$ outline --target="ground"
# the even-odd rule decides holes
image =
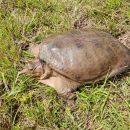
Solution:
[[[0,3],[0,130],[41,130],[126,130],[130,129],[130,80],[129,71],[117,77],[111,79],[107,79],[99,83],[95,83],[83,86],[76,91],[75,108],[72,109],[63,98],[59,96],[53,88],[39,83],[34,79],[28,76],[18,74],[26,62],[32,59],[32,55],[26,51],[27,46],[36,43],[42,42],[47,36],[58,33],[75,28],[95,28],[106,31],[112,34],[115,38],[119,38],[129,31],[130,27],[130,0],[23,0],[1,0]]]

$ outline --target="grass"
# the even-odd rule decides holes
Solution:
[[[39,43],[49,35],[59,33],[74,28],[74,25],[81,28],[92,27],[107,31],[117,38],[124,33],[130,28],[130,4],[129,0],[53,0],[0,0],[0,11],[0,81],[3,81],[0,86],[0,130],[31,130],[35,129],[40,130],[126,130],[130,129],[130,78],[128,72],[120,77],[116,77],[100,83],[95,83],[81,87],[76,92],[77,99],[76,100],[76,106],[74,110],[72,110],[62,97],[59,97],[54,89],[39,83],[33,78],[18,74],[18,71],[21,70],[25,63],[32,58],[26,51],[22,51],[20,48],[28,44]]]

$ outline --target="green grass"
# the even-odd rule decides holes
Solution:
[[[82,28],[91,27],[107,31],[117,38],[123,33],[125,33],[130,27],[129,20],[130,22],[130,4],[129,0],[23,0],[2,0],[0,6],[0,81],[4,81],[0,86],[0,130],[32,130],[36,128],[38,130],[42,129],[47,130],[126,130],[130,129],[130,78],[128,72],[123,76],[99,83],[95,83],[81,87],[76,92],[77,99],[76,100],[75,108],[73,111],[68,104],[62,99],[64,98],[58,96],[55,90],[50,87],[40,84],[32,78],[24,75],[19,75],[18,72],[24,66],[25,62],[32,58],[26,51],[22,51],[21,47],[26,44],[31,44],[40,42],[49,35],[59,33],[73,28],[76,21],[79,23]]]

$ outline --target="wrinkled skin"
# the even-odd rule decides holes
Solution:
[[[31,48],[31,52],[35,55],[36,59],[33,62],[34,66],[37,66],[38,69],[34,69],[30,71],[29,66],[24,68],[23,72],[23,74],[26,69],[26,73],[30,74],[34,76],[39,74],[38,78],[40,82],[48,85],[56,89],[59,94],[65,95],[83,84],[89,83],[101,80],[105,78],[106,76],[111,77],[128,69],[130,65],[130,50],[123,45],[109,34],[105,32],[96,30],[88,29],[90,30],[76,30],[68,32],[58,35],[50,37],[44,40],[44,42]]]

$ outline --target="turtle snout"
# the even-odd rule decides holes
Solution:
[[[35,60],[33,61],[28,63],[20,73],[21,74],[25,74],[29,75],[33,77],[40,78],[40,77],[44,72],[44,68],[43,70],[42,64],[39,60]]]

